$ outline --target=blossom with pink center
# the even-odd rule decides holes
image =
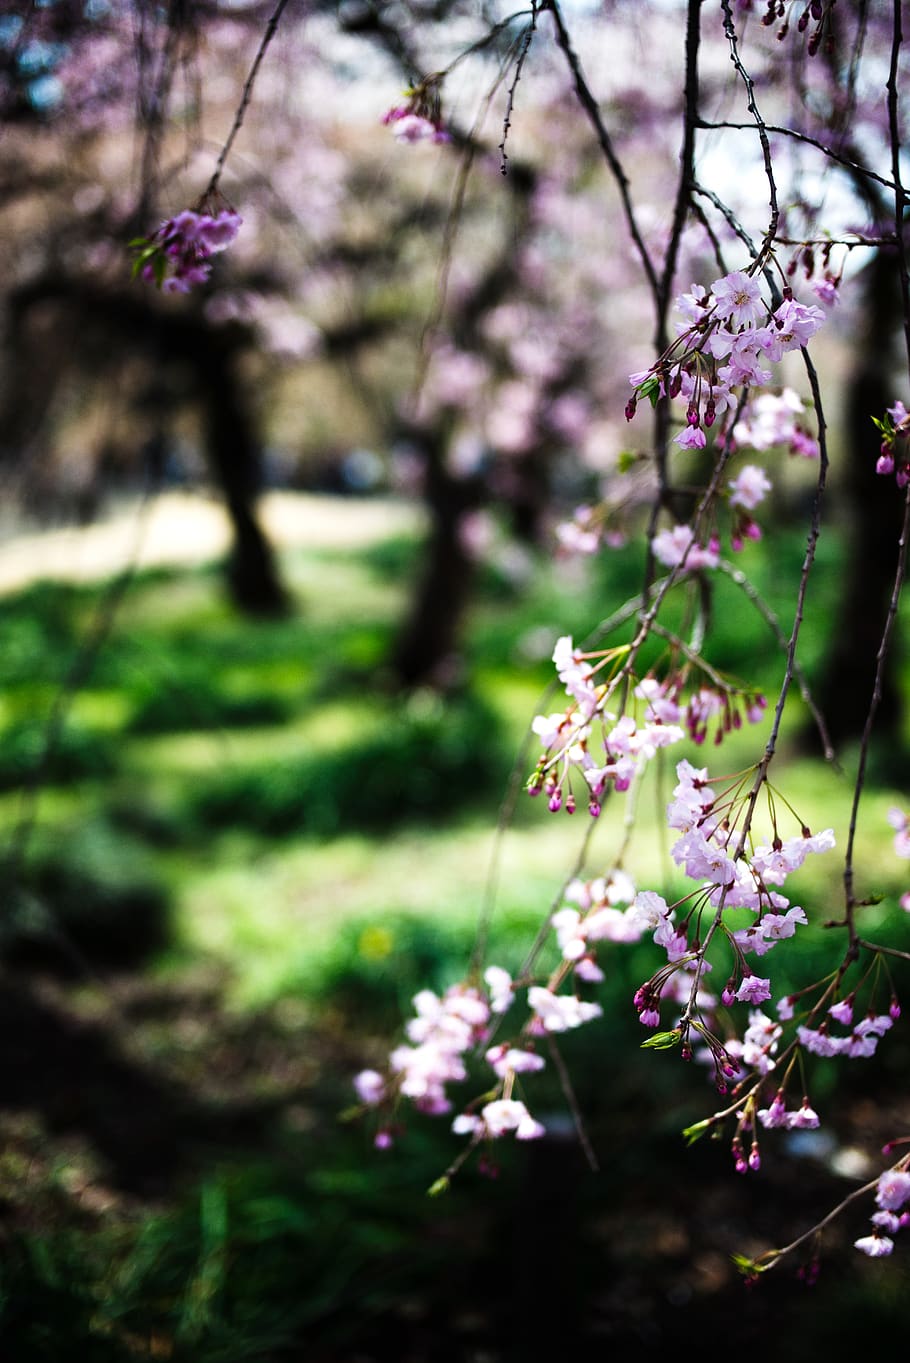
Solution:
[[[762,1126],[767,1129],[786,1128],[788,1115],[782,1094],[777,1093],[769,1108],[758,1110],[757,1116]]]
[[[671,856],[676,863],[683,866],[686,875],[692,879],[706,881],[719,886],[726,886],[734,883],[737,876],[737,864],[723,849],[695,829],[678,840],[671,849]]]
[[[736,339],[727,364],[718,371],[718,380],[729,388],[744,386],[761,386],[771,381],[772,371],[764,367],[761,356],[764,352],[757,349],[750,341],[749,333],[742,333]]]
[[[688,294],[680,294],[675,301],[676,308],[683,316],[687,322],[696,324],[703,320],[710,302],[707,291],[703,285],[693,284]]]
[[[714,300],[714,314],[722,320],[728,320],[736,327],[748,326],[762,317],[767,310],[762,298],[760,288],[755,279],[741,271],[734,271],[712,283],[711,290]]]
[[[792,937],[795,933],[797,925],[807,925],[808,921],[804,910],[798,906],[793,906],[784,913],[770,914],[765,914],[760,921],[760,925],[764,938],[771,944]]]
[[[819,307],[802,305],[791,298],[783,302],[773,315],[773,324],[771,328],[772,340],[765,350],[768,356],[773,362],[778,362],[786,352],[804,347],[826,319],[824,313]]]
[[[735,931],[732,936],[742,951],[752,951],[757,955],[762,956],[772,949],[777,942],[793,936],[797,925],[807,925],[807,920],[804,910],[797,905],[782,913],[765,913],[758,922],[748,928]],[[726,903],[728,907],[758,907],[763,896],[755,896],[759,902],[754,905],[750,903],[744,904],[740,902],[740,896],[728,896]]]

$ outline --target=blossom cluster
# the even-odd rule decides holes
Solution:
[[[819,452],[817,440],[806,430],[805,419],[808,405],[793,389],[785,386],[779,392],[763,391],[750,398],[745,405],[731,432],[731,441],[733,449],[748,448],[757,452],[780,448],[786,449],[789,454],[809,459],[817,458]]]
[[[826,319],[823,309],[795,301],[788,286],[782,302],[772,310],[765,300],[758,281],[745,271],[735,271],[715,280],[709,290],[697,284],[676,300],[683,319],[677,325],[677,338],[652,367],[629,376],[634,392],[625,409],[626,418],[632,421],[641,397],[655,403],[662,395],[685,403],[685,423],[673,439],[682,449],[697,450],[707,447],[708,431],[718,423],[718,444],[732,453],[746,447],[759,451],[781,446],[810,459],[818,455],[818,445],[802,424],[806,405],[786,386],[779,393],[763,392],[749,399],[750,389],[766,387],[773,379],[772,369],[788,352],[804,347]],[[734,516],[730,544],[738,552],[747,540],[761,539],[761,530],[751,514],[772,488],[765,471],[749,463],[728,483],[724,493]],[[677,525],[654,536],[651,549],[660,563],[693,571],[717,566],[720,544],[715,532],[703,545],[686,526]]]
[[[679,902],[688,905],[686,923],[700,920],[699,906],[712,906],[720,916],[737,909],[747,909],[758,916],[747,928],[724,927],[735,960],[721,998],[726,1007],[741,1001],[755,1006],[771,998],[771,980],[754,972],[746,956],[763,957],[781,941],[793,936],[798,926],[807,924],[806,913],[771,886],[781,886],[810,854],[827,851],[835,845],[831,828],[813,836],[807,828],[786,841],[777,836],[746,854],[731,815],[731,803],[715,793],[706,768],[696,769],[686,759],[677,764],[677,784],[667,808],[667,824],[678,834],[670,856],[687,877],[698,882],[698,891]],[[687,927],[681,924],[669,935],[674,912],[660,895],[648,891],[646,904],[666,926],[663,938],[654,938],[666,947],[669,965],[675,970],[680,962],[699,960],[701,970],[707,965],[697,948],[689,949]],[[635,1004],[644,1025],[660,1025],[660,1001],[669,973],[664,968],[637,990]],[[720,1068],[725,1066],[730,1054],[725,1051]]]
[[[883,419],[872,418],[882,437],[879,456],[876,465],[876,472],[881,475],[894,474],[898,486],[904,489],[910,482],[910,414],[902,401],[896,401],[892,407],[888,408]]]
[[[742,724],[741,701],[750,722],[760,721],[766,704],[762,695],[706,685],[694,686],[685,696],[681,675],[662,681],[648,675],[634,687],[632,698],[634,712],[620,715],[610,708],[613,688],[599,679],[598,669],[616,655],[610,650],[588,655],[575,646],[571,636],[562,636],[555,645],[552,659],[570,702],[565,710],[535,717],[531,725],[544,750],[527,785],[530,795],[546,794],[549,810],[574,812],[577,798],[573,790],[572,775],[579,775],[590,815],[598,817],[607,790],[626,791],[659,750],[675,745],[688,736],[698,744],[705,743],[711,724],[715,725],[715,743]],[[667,531],[667,556],[676,551],[681,557],[690,541],[685,526],[675,541]],[[694,551],[690,548],[686,563],[692,559]]]
[[[686,402],[685,424],[674,440],[681,448],[700,449],[707,445],[706,430],[713,427],[718,417],[736,411],[738,390],[770,384],[773,374],[768,365],[780,362],[786,353],[804,347],[826,319],[822,308],[797,302],[787,288],[782,302],[772,311],[764,299],[758,281],[744,271],[734,271],[714,281],[709,290],[696,284],[676,301],[684,320],[677,327],[677,338],[654,365],[629,377],[635,392],[626,407],[627,420],[634,417],[638,401],[645,396],[653,402],[663,395]]]
[[[490,966],[484,974],[485,990],[467,985],[453,985],[440,997],[427,988],[414,996],[415,1015],[405,1027],[407,1041],[390,1052],[388,1077],[372,1069],[361,1071],[353,1080],[360,1103],[369,1108],[392,1108],[399,1097],[409,1099],[419,1111],[435,1116],[452,1111],[446,1085],[467,1079],[465,1056],[490,1041],[495,1015],[507,1011],[515,995],[511,978],[501,967]],[[470,1108],[454,1117],[453,1132],[471,1135],[475,1141],[495,1139],[512,1130],[518,1140],[536,1139],[544,1134],[544,1126],[532,1117],[524,1103],[511,1096],[515,1076],[543,1069],[545,1062],[532,1048],[502,1043],[486,1047],[484,1059],[496,1077],[496,1085],[476,1112]],[[566,995],[558,996],[539,986],[528,989],[528,1001],[534,1014],[527,1030],[530,1036],[567,1030],[601,1014],[600,1007]],[[381,1148],[392,1144],[393,1128],[389,1122],[377,1132],[376,1143]]]
[[[226,208],[211,213],[187,209],[166,220],[151,237],[136,239],[129,244],[135,253],[134,272],[149,282],[154,282],[164,293],[187,293],[195,286],[205,283],[210,275],[213,256],[227,248],[235,239],[243,220],[233,209]]]
[[[894,1244],[891,1235],[910,1224],[910,1210],[904,1210],[910,1200],[910,1175],[905,1168],[895,1167],[884,1172],[878,1179],[875,1201],[879,1209],[870,1218],[874,1228],[870,1235],[859,1238],[854,1247],[870,1257],[880,1257],[892,1254]]]

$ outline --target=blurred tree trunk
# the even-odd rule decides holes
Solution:
[[[56,274],[32,282],[11,296],[5,342],[6,358],[5,394],[2,413],[4,457],[12,464],[39,446],[51,394],[68,369],[79,367],[95,381],[110,373],[112,354],[139,353],[147,358],[160,405],[167,404],[167,384],[161,376],[176,361],[191,376],[192,388],[202,410],[207,458],[222,492],[235,536],[228,565],[229,590],[238,608],[252,614],[274,614],[287,608],[287,597],[280,580],[272,550],[256,516],[256,500],[261,490],[261,448],[248,391],[238,372],[238,358],[253,340],[247,328],[235,323],[215,329],[197,312],[158,309],[136,294],[106,290]],[[52,321],[51,334],[65,342],[48,349],[43,341]],[[159,432],[165,412],[154,413]],[[35,392],[43,392],[46,401],[35,404]]]
[[[456,683],[463,673],[458,650],[462,623],[476,575],[476,566],[464,540],[464,516],[482,505],[486,498],[483,476],[454,477],[446,465],[445,438],[436,430],[417,436],[424,460],[424,498],[430,517],[430,530],[424,553],[421,576],[408,613],[392,652],[392,667],[396,683],[405,690],[424,685],[444,690]]]
[[[261,489],[261,446],[256,434],[246,391],[237,374],[237,349],[211,343],[196,355],[196,369],[205,418],[208,458],[223,492],[234,535],[228,566],[228,580],[233,600],[239,608],[253,615],[282,614],[289,603],[279,578],[272,549],[257,519],[255,508]]]
[[[428,421],[407,425],[402,434],[418,451],[423,463],[423,494],[431,525],[420,578],[407,616],[393,650],[391,664],[396,682],[405,689],[423,685],[446,689],[462,678],[459,643],[463,622],[476,579],[476,565],[466,543],[464,517],[493,500],[508,502],[518,533],[532,534],[538,525],[541,507],[547,498],[539,460],[510,479],[510,495],[504,498],[493,485],[487,459],[474,473],[458,474],[451,472],[447,457],[454,429],[450,412],[444,409]],[[520,245],[530,225],[531,198],[536,178],[530,167],[513,161],[508,179],[511,213],[499,252],[452,312],[447,324],[454,344],[466,352],[483,354],[488,347],[483,335],[483,323],[497,306],[512,295],[521,296]]]
[[[875,475],[881,437],[870,418],[879,417],[895,402],[893,344],[900,322],[900,298],[895,286],[896,271],[893,253],[880,247],[864,274],[864,325],[855,342],[853,370],[847,381],[844,436],[845,462],[841,486],[850,526],[842,594],[833,644],[816,696],[835,745],[861,737],[871,701],[878,653],[894,579],[903,500],[893,478]],[[899,741],[901,710],[896,664],[897,637],[893,636],[891,655],[886,668],[875,730],[877,738],[892,743]]]

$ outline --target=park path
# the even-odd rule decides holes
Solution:
[[[148,504],[123,503],[90,525],[10,532],[0,541],[0,594],[10,594],[38,580],[85,582],[101,580],[132,564],[140,569],[161,566],[188,566],[218,560],[227,552],[231,537],[230,523],[221,503],[202,492],[172,491],[157,495]],[[276,491],[261,497],[260,518],[270,540],[279,551],[296,548],[360,549],[394,534],[416,528],[420,513],[414,506],[393,499],[344,497]]]

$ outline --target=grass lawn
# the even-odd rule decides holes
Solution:
[[[66,687],[108,602],[106,582],[20,582],[4,597],[0,687],[0,827],[9,847],[10,893],[3,928],[7,1014],[0,1192],[8,1211],[0,1289],[0,1355],[14,1359],[306,1359],[308,1363],[536,1358],[546,1339],[657,1348],[738,1313],[743,1340],[762,1339],[763,1308],[747,1300],[725,1253],[771,1234],[772,1208],[800,1218],[849,1191],[862,1139],[904,1116],[905,1041],[856,1080],[827,1146],[795,1162],[769,1157],[766,1183],[733,1181],[728,1153],[705,1143],[680,1157],[679,1130],[705,1109],[702,1089],[666,1055],[642,1055],[630,995],[654,964],[646,947],[615,951],[603,993],[606,1026],[565,1042],[566,1058],[605,1167],[597,1180],[585,1170],[560,1088],[550,1091],[552,1129],[566,1138],[505,1154],[501,1179],[485,1184],[471,1170],[441,1210],[424,1192],[454,1153],[444,1125],[418,1119],[396,1149],[379,1159],[363,1126],[342,1121],[356,1069],[382,1060],[418,987],[442,987],[464,971],[481,916],[492,912],[489,957],[515,969],[582,850],[589,816],[552,815],[520,790],[536,750],[515,765],[534,713],[554,709],[549,656],[560,633],[580,638],[635,590],[640,564],[631,550],[598,567],[495,558],[486,566],[465,634],[466,685],[453,697],[394,695],[384,665],[419,562],[419,521],[356,511],[346,544],[344,501],[330,507],[338,532],[282,549],[296,608],[286,619],[250,622],[231,613],[216,565],[151,565],[136,574],[76,689]],[[845,751],[839,775],[790,737],[806,727],[805,705],[793,693],[773,783],[813,832],[831,826],[845,848],[857,754]],[[868,937],[900,925],[905,866],[894,855],[887,811],[907,794],[876,780],[872,767],[855,867]],[[721,577],[711,611],[712,662],[773,696],[781,650],[736,584]],[[875,1311],[884,1337],[900,1316],[895,1274],[843,1253],[812,1338],[843,1341],[852,1313]],[[671,764],[638,792],[638,825],[623,862],[641,888],[672,889],[675,874],[659,830],[673,775]],[[839,853],[813,859],[792,883],[811,920],[801,967],[819,969],[836,948],[821,924],[843,906]],[[841,568],[836,547],[823,542],[801,659],[810,679],[820,674]],[[747,549],[755,584],[788,628],[782,585],[804,549],[797,533]],[[625,837],[626,801],[608,802],[580,864],[592,876],[612,866]],[[768,731],[769,717],[694,760],[733,774],[756,761]],[[793,1359],[804,1347],[805,1289],[787,1278],[770,1307],[791,1332]]]

